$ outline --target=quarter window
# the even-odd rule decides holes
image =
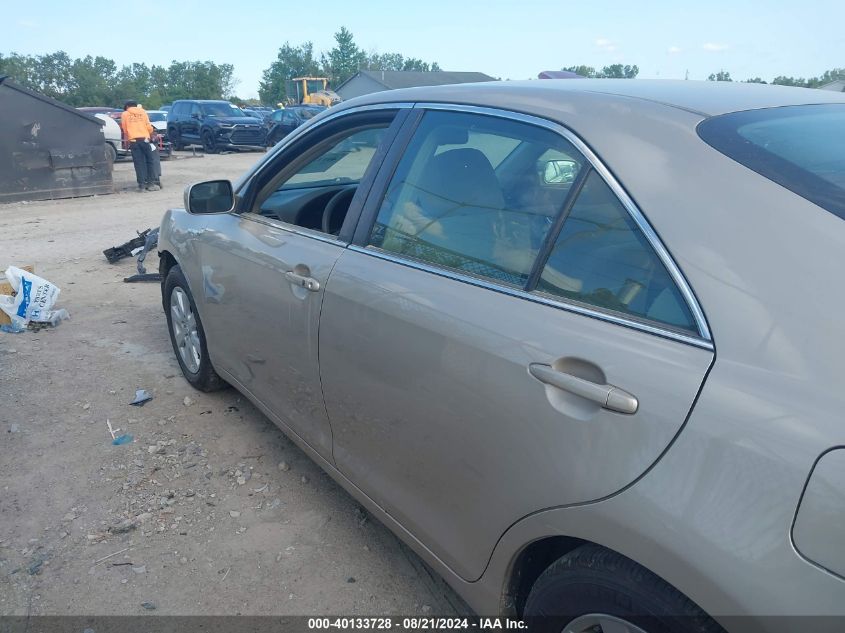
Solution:
[[[660,259],[620,201],[596,172],[590,172],[564,223],[538,281],[536,292],[563,298],[696,333],[695,322],[683,297]]]
[[[474,114],[431,111],[426,113],[397,167],[379,211],[369,242],[372,246],[416,260],[520,288],[526,284],[537,255],[584,161],[582,157],[568,141],[546,129],[511,120]],[[567,166],[567,177],[551,181],[546,177],[551,160]]]

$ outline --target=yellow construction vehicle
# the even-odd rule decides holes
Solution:
[[[291,105],[309,104],[322,105],[328,107],[335,105],[341,102],[340,96],[328,88],[328,79],[317,77],[300,77],[291,79],[287,83],[287,97],[286,104]]]

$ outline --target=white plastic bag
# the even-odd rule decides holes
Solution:
[[[60,289],[50,282],[34,274],[10,265],[5,272],[6,278],[16,293],[14,297],[0,294],[0,309],[10,317],[13,326],[24,327],[31,321],[42,322],[51,322],[54,318],[53,307],[60,293]]]

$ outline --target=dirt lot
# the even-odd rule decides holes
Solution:
[[[214,177],[236,177],[261,156],[256,153],[177,159],[164,164],[163,191],[136,193],[131,163],[115,165],[115,195],[70,200],[0,206],[0,265],[34,263],[37,272],[63,289],[57,306],[67,308],[72,318],[54,329],[0,336],[0,615],[105,615],[162,614],[449,614],[467,611],[460,599],[415,556],[317,467],[272,424],[233,389],[208,395],[195,392],[180,375],[168,338],[158,284],[124,284],[122,278],[135,272],[133,259],[109,266],[101,252],[158,223],[167,206],[181,206],[182,189],[188,182]],[[132,445],[112,446],[106,421],[135,437]],[[143,407],[128,406],[137,389],[147,389],[155,398]],[[147,260],[149,271],[158,270],[154,253]]]

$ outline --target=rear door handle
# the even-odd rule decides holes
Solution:
[[[311,277],[298,274],[292,271],[290,271],[285,273],[285,278],[290,282],[312,292],[317,292],[320,288],[320,282]]]
[[[536,363],[531,363],[529,367],[529,373],[538,380],[546,384],[582,397],[597,403],[604,409],[624,414],[634,414],[638,409],[638,399],[633,395],[619,388],[609,384],[598,384],[567,373],[558,371],[548,365]]]

